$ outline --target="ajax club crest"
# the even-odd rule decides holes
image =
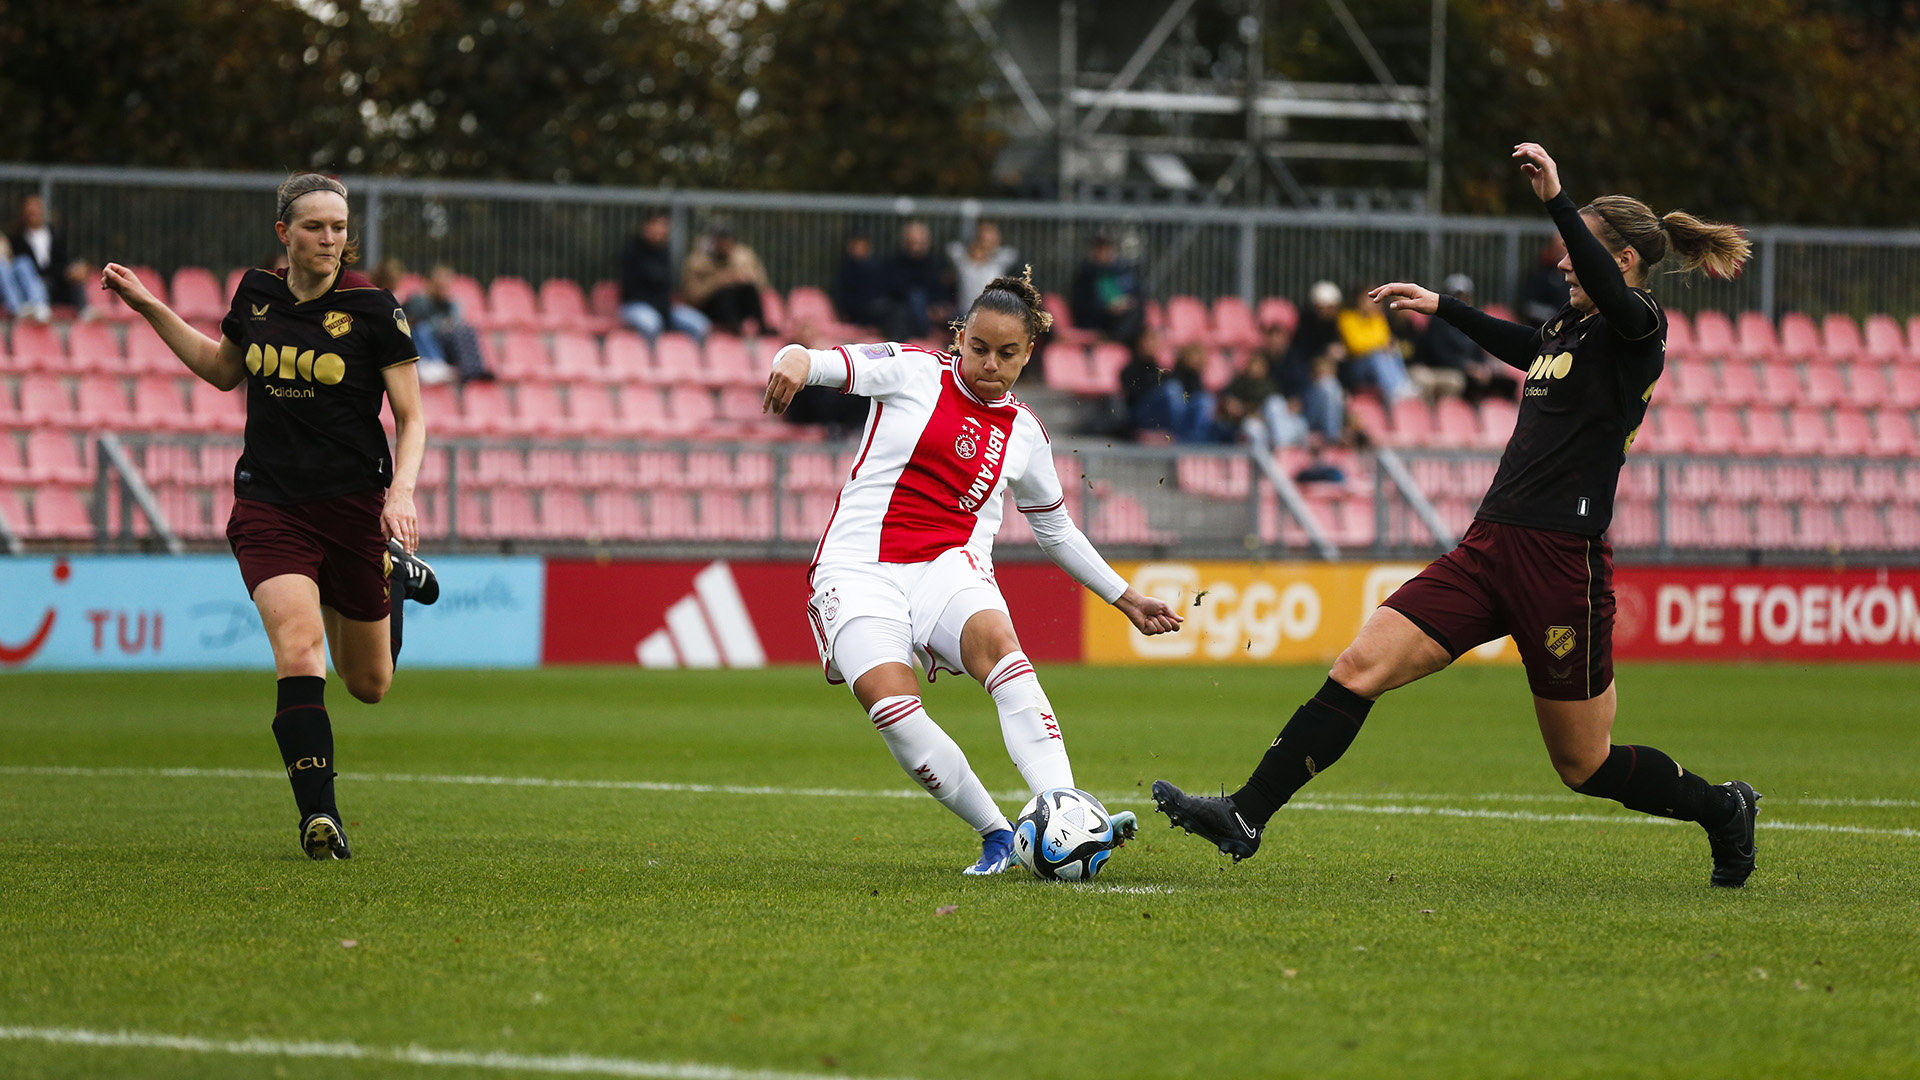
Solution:
[[[955,452],[961,460],[971,460],[976,456],[978,448],[976,442],[970,434],[963,433],[956,439]]]

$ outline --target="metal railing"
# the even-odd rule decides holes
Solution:
[[[851,442],[679,442],[519,439],[456,439],[431,442],[416,498],[425,537],[440,550],[529,551],[671,557],[724,553],[737,558],[805,558],[811,554],[857,446]],[[1334,485],[1270,483],[1268,471],[1243,447],[1117,445],[1097,438],[1055,441],[1056,462],[1074,518],[1108,557],[1427,559],[1451,547],[1463,532],[1499,460],[1496,452],[1403,449],[1353,457],[1356,473]],[[1920,565],[1920,462],[1882,459],[1719,457],[1635,454],[1623,472],[1610,541],[1623,562]],[[239,443],[231,437],[126,433],[103,447],[94,501],[96,550],[223,547],[224,525],[213,492],[225,490]],[[551,527],[548,503],[565,498],[638,500],[627,509],[652,523],[629,533],[604,535],[593,519],[571,531]],[[1011,507],[995,555],[1016,560],[1041,558]],[[1373,525],[1363,533],[1337,532],[1320,516],[1342,500],[1363,503]],[[523,531],[502,530],[493,502],[508,490],[533,514]],[[677,526],[659,527],[667,501],[682,515]]]
[[[677,257],[697,233],[723,218],[762,257],[777,288],[829,284],[849,232],[863,230],[886,252],[905,218],[925,220],[939,244],[969,235],[976,219],[993,218],[1047,291],[1065,294],[1093,234],[1108,232],[1138,261],[1155,295],[1303,297],[1312,282],[1325,278],[1345,285],[1408,278],[1434,283],[1454,271],[1473,276],[1482,302],[1512,303],[1551,227],[1546,217],[1496,219],[1414,214],[703,191],[349,177],[357,232],[369,261],[392,254],[416,269],[440,260],[476,277],[570,278],[585,283],[616,277],[618,248],[649,213],[670,213]],[[44,195],[76,256],[172,270],[188,265],[225,269],[262,264],[277,252],[269,206],[279,175],[0,164],[0,207],[32,192]],[[1754,226],[1755,260],[1739,279],[1661,285],[1662,299],[1673,309],[1907,315],[1920,312],[1920,232]]]

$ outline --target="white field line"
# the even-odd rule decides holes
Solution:
[[[384,773],[348,774],[343,779],[362,782],[639,791],[665,793],[790,797],[917,799],[921,794],[913,789],[852,789],[758,786],[564,778]],[[1561,822],[1615,824],[1680,824],[1670,819],[1641,815],[1539,812],[1421,804],[1443,800],[1566,801],[1566,797],[1541,795],[1447,795],[1375,793],[1299,799],[1287,804],[1298,809],[1345,813],[1448,817],[1547,823]],[[168,778],[281,779],[282,771],[230,769],[27,766],[0,766],[0,775],[30,775],[86,777],[139,776]],[[1920,838],[1920,829],[1786,821],[1762,815],[1758,829]],[[1840,800],[1800,800],[1805,805],[1900,805],[1901,800],[1874,800],[1857,803]],[[1118,805],[1148,806],[1150,798],[1128,795],[1105,800]],[[1003,802],[1024,803],[1028,792],[1001,792],[994,797]]]
[[[0,1041],[34,1042],[98,1048],[158,1049],[194,1053],[274,1057],[343,1059],[425,1066],[472,1068],[517,1072],[652,1078],[664,1080],[818,1080],[831,1074],[755,1070],[686,1063],[655,1062],[574,1054],[561,1056],[430,1049],[417,1046],[384,1048],[366,1047],[350,1042],[288,1042],[256,1038],[233,1040],[122,1031],[103,1032],[80,1029],[0,1026]]]

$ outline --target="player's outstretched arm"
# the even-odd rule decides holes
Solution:
[[[246,376],[243,354],[238,345],[224,337],[217,342],[188,324],[150,292],[132,271],[118,263],[107,263],[102,272],[101,287],[119,294],[131,309],[146,319],[177,357],[197,376],[222,390],[229,390],[240,384]]]
[[[796,344],[788,344],[777,353],[771,370],[763,402],[763,413],[783,414],[799,390],[807,385],[811,364],[808,349]]]
[[[1636,339],[1652,333],[1658,326],[1658,315],[1630,288],[1613,254],[1592,233],[1572,199],[1565,194],[1553,159],[1538,143],[1518,143],[1511,157],[1521,160],[1521,168],[1549,212],[1568,249],[1569,257],[1581,286],[1610,326],[1625,336]]]
[[[1442,318],[1464,332],[1487,352],[1519,370],[1527,370],[1534,356],[1536,332],[1532,328],[1496,318],[1451,297],[1443,297],[1414,283],[1395,282],[1380,286],[1370,292],[1369,297],[1391,310],[1409,310]]]
[[[1163,600],[1147,596],[1130,587],[1113,603],[1143,635],[1151,636],[1177,631],[1183,622],[1182,616]]]

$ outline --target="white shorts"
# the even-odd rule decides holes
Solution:
[[[965,548],[953,548],[929,562],[909,564],[880,563],[823,565],[815,569],[808,614],[827,680],[834,683],[852,682],[882,662],[919,663],[931,681],[938,670],[964,675],[959,643],[966,621],[982,610],[1008,611],[989,563]],[[905,626],[906,652],[896,644],[863,642],[839,663],[835,646],[841,629],[858,618],[874,618]]]

